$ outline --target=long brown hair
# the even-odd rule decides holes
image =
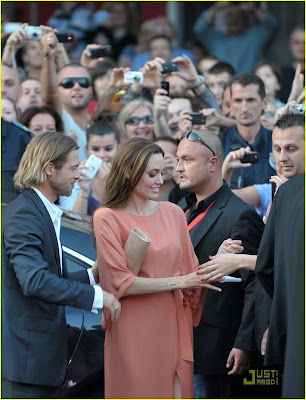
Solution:
[[[164,156],[163,150],[156,144],[147,139],[134,137],[122,144],[114,160],[106,183],[105,196],[102,207],[119,208],[123,206],[127,203],[129,196],[140,180],[148,164],[150,157],[154,154],[161,154]]]

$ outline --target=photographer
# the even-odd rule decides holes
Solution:
[[[239,74],[252,71],[253,67],[262,57],[261,52],[277,26],[277,19],[267,12],[264,12],[255,6],[255,2],[235,2],[219,1],[214,3],[212,7],[202,13],[196,22],[193,29],[194,33],[198,39],[207,49],[210,53],[219,59],[230,63]],[[219,10],[224,10],[225,14],[225,29],[215,29],[213,25],[215,17]],[[248,22],[250,17],[255,17],[258,22],[251,27]]]
[[[266,216],[268,207],[272,200],[272,183],[276,184],[275,194],[280,185],[293,177],[304,174],[305,172],[305,156],[304,129],[305,123],[303,115],[291,113],[290,112],[283,115],[276,121],[272,136],[273,146],[273,153],[276,165],[276,169],[277,175],[273,176],[269,179],[270,183],[262,184],[257,184],[239,189],[231,189],[234,193],[248,204],[255,207],[255,211],[262,216]],[[229,153],[224,160],[222,170],[223,179],[228,183],[231,181],[231,177],[233,170],[239,168],[247,168],[252,165],[249,163],[242,163],[241,160],[245,154],[251,151],[250,147],[246,147]]]
[[[4,65],[12,67],[16,70],[17,66],[16,54],[21,51],[21,58],[24,68],[19,70],[21,77],[28,77],[40,80],[43,60],[43,51],[41,41],[43,34],[44,26],[31,26],[27,23],[23,23],[18,30],[10,35],[7,40],[3,50],[2,61]],[[63,43],[57,43],[55,50],[55,57],[58,69],[69,63],[69,59],[66,53]]]

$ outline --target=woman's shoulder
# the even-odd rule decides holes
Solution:
[[[184,213],[182,209],[177,205],[176,204],[169,201],[164,201],[160,202],[160,209],[162,212],[171,213],[177,215],[184,215]]]
[[[109,220],[110,219],[115,218],[116,214],[116,209],[111,208],[102,206],[96,209],[93,215],[93,218],[94,220],[98,218],[100,219],[102,219],[100,218]]]

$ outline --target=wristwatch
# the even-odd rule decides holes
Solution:
[[[201,86],[205,81],[204,77],[202,75],[198,75],[198,77],[200,80],[200,82],[193,85],[190,85],[191,90],[192,89],[195,89]]]

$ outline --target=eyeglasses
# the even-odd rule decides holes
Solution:
[[[88,78],[84,77],[79,77],[73,78],[75,77],[72,77],[68,78],[64,78],[59,84],[59,86],[61,86],[65,89],[72,89],[77,81],[81,87],[84,88],[89,88],[90,86],[90,82]]]
[[[188,140],[195,141],[199,141],[212,152],[215,157],[216,155],[215,153],[209,145],[205,143],[203,139],[201,138],[199,134],[194,131],[187,131],[185,132],[184,132],[180,140],[180,142],[183,138],[187,138]]]
[[[147,115],[141,118],[136,116],[128,118],[125,123],[126,124],[132,125],[134,126],[138,125],[142,120],[146,125],[153,124],[154,122],[154,116],[152,115]]]

